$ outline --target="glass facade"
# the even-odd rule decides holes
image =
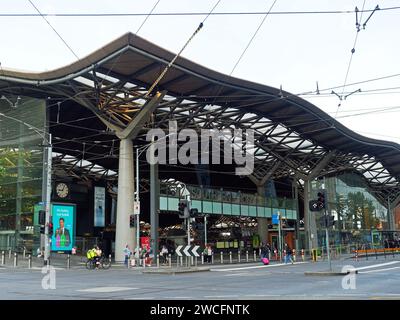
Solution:
[[[335,177],[331,177],[312,182],[312,196],[315,196],[321,188],[326,190],[327,212],[335,217],[335,224],[332,228],[331,237],[330,241],[332,245],[339,245],[358,244],[368,246],[382,246],[384,238],[383,235],[385,230],[388,230],[388,214],[387,210],[374,196],[368,189],[366,184],[362,177],[356,174],[350,173],[346,173]],[[317,227],[320,231],[318,232],[319,244],[323,246],[325,239],[324,225],[319,221],[323,214],[322,212],[315,212],[316,215]]]
[[[187,185],[191,198],[192,204],[192,208],[196,208],[199,212],[209,214],[236,216],[244,216],[264,218],[271,218],[273,213],[281,212],[283,218],[291,220],[297,220],[298,215],[297,204],[297,200],[285,198],[270,198],[248,193],[234,192],[221,189],[203,188],[191,185]],[[171,211],[177,211],[179,199],[178,200],[179,191],[176,187],[165,184],[161,184],[160,195],[160,210]]]
[[[43,160],[44,144],[43,134],[46,122],[46,105],[45,101],[31,98],[6,96],[8,100],[0,99],[0,112],[6,116],[0,116],[0,249],[20,249],[25,248],[30,251],[39,241],[39,229],[34,227],[34,218],[38,211],[38,205],[42,200],[43,176]],[[18,101],[12,107],[11,103]]]

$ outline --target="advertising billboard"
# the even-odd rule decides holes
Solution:
[[[105,188],[103,187],[95,187],[94,190],[94,227],[104,227],[105,225]]]
[[[51,239],[51,251],[71,251],[74,245],[75,239],[75,227],[76,217],[75,219],[76,206],[73,204],[51,204],[51,210],[53,229],[53,233]]]

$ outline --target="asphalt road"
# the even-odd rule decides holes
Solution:
[[[122,266],[114,266],[108,270],[86,270],[82,268],[67,269],[57,268],[50,273],[43,274],[41,268],[37,267],[32,270],[21,268],[17,269],[0,267],[0,299],[48,299],[55,300],[86,299],[171,300],[233,300],[316,299],[400,299],[400,258],[381,258],[357,261],[351,260],[333,262],[333,270],[341,271],[343,266],[350,265],[359,270],[357,275],[346,276],[306,276],[304,271],[329,271],[328,262],[308,262],[291,265],[273,264],[265,267],[259,263],[240,265],[218,265],[211,267],[212,271],[171,275],[159,274],[142,274],[140,269],[127,269]],[[50,281],[50,274],[55,274],[55,281]],[[344,282],[346,289],[342,288]]]

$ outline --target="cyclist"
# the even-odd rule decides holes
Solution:
[[[102,251],[98,245],[96,245],[94,249],[96,256],[95,254],[96,268],[98,268],[100,264],[100,259],[102,256]]]

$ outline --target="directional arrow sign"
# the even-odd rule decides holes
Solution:
[[[182,253],[179,251],[181,250],[183,246],[181,245],[177,247],[175,251],[175,252],[178,256],[182,256]]]
[[[196,246],[198,245],[194,246],[192,250],[190,251],[192,251],[192,255],[196,257],[199,257],[200,256],[197,251],[200,247],[201,246]]]
[[[191,246],[189,246],[189,245],[185,247],[183,251],[183,253],[187,256],[191,256],[191,253],[187,251],[189,250],[193,247]]]

